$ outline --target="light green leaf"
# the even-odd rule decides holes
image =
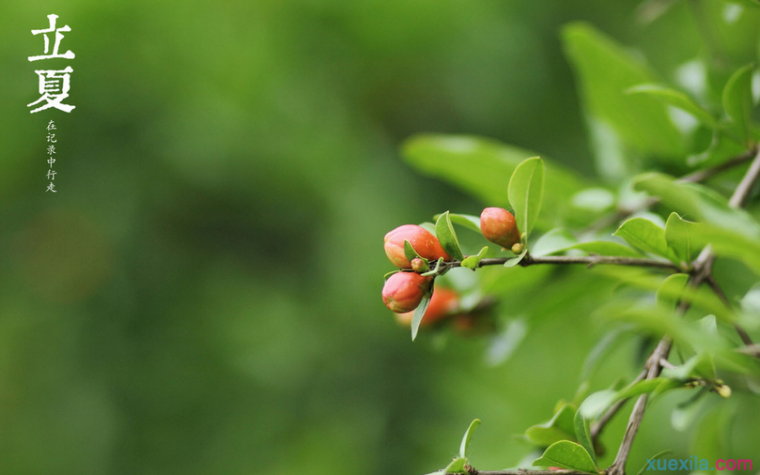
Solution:
[[[449,216],[449,212],[447,211],[439,216],[436,222],[436,236],[440,242],[444,250],[454,259],[461,261],[464,257],[462,252],[454,229]]]
[[[752,94],[752,76],[755,65],[747,65],[735,72],[729,79],[723,91],[722,99],[724,108],[728,116],[738,125],[742,132],[744,141],[747,142],[751,137],[751,132],[750,128],[752,116],[753,101]]]
[[[585,418],[590,420],[598,418],[604,411],[614,403],[616,399],[617,391],[610,389],[598,391],[589,395],[580,406],[578,410],[582,415]]]
[[[674,311],[679,300],[683,299],[689,278],[689,274],[677,273],[669,276],[664,279],[660,287],[657,291],[656,297],[657,303],[667,310]]]
[[[419,135],[406,141],[402,147],[402,155],[409,164],[423,174],[443,180],[492,206],[509,207],[508,190],[505,184],[516,168],[525,159],[538,153],[503,144],[494,140],[471,136]],[[558,163],[552,162],[543,157],[547,164],[546,183],[544,201],[544,211],[539,219],[542,227],[548,227],[559,218],[568,223],[583,225],[588,223],[588,212],[574,208],[568,199],[587,185],[576,172]]]
[[[412,341],[416,339],[420,324],[423,318],[425,312],[430,302],[432,294],[432,290],[433,286],[431,284],[430,289],[424,296],[421,302],[414,312],[411,325],[411,329]]]
[[[593,242],[580,243],[570,247],[569,249],[575,249],[598,255],[609,256],[636,257],[641,257],[641,254],[635,250],[618,243],[609,241],[595,241]]]
[[[445,468],[440,472],[441,474],[460,473],[465,473],[464,466],[468,461],[464,458],[460,457],[455,459]]]
[[[584,362],[580,378],[581,381],[588,381],[596,370],[597,366],[608,354],[612,350],[618,348],[619,341],[629,328],[617,328],[604,335],[604,337],[597,342],[589,353]]]
[[[460,449],[459,456],[466,459],[469,457],[469,448],[474,432],[482,422],[478,419],[474,419],[471,423],[463,437],[462,441],[460,445]]]
[[[527,253],[527,249],[525,249],[518,255],[514,258],[510,259],[504,263],[504,267],[510,268],[515,266],[519,264],[525,256]]]
[[[563,440],[555,443],[548,447],[541,457],[533,462],[533,466],[554,466],[594,474],[598,473],[596,466],[591,456],[584,447],[574,442]]]
[[[480,217],[470,215],[449,213],[449,217],[452,223],[460,225],[466,228],[481,234]],[[437,220],[442,214],[438,214],[433,217],[434,220]]]
[[[642,84],[626,90],[628,94],[645,94],[657,99],[668,105],[675,107],[688,113],[706,126],[715,129],[718,125],[717,120],[708,112],[700,106],[691,98],[686,94],[680,91],[656,84]]]
[[[473,256],[469,256],[462,260],[461,265],[463,267],[473,269],[477,268],[479,263],[485,256],[489,248],[488,246],[484,246],[477,255]]]
[[[740,234],[729,228],[720,227],[705,223],[699,223],[693,227],[692,239],[699,245],[705,245],[710,244],[713,251],[716,255],[735,259],[740,261],[751,268],[756,274],[760,275],[760,242],[756,239],[752,239]]]
[[[597,465],[593,443],[590,431],[590,427],[588,419],[584,418],[581,412],[577,410],[574,420],[574,425],[576,437],[579,443],[587,452],[590,456],[595,466]]]
[[[674,452],[671,450],[664,450],[654,455],[647,460],[655,460],[669,453],[670,453]],[[642,475],[648,468],[648,463],[646,463],[639,471],[636,475]]]
[[[673,212],[668,218],[665,229],[665,237],[668,245],[678,259],[683,262],[690,263],[696,258],[698,251],[691,241],[690,236],[691,231],[695,223],[687,221],[681,218],[677,213]]]
[[[544,184],[544,169],[542,160],[538,157],[532,157],[522,162],[514,171],[509,182],[508,192],[510,204],[514,210],[518,228],[523,235],[527,236],[532,229],[537,219],[542,205]]]
[[[620,237],[633,246],[643,251],[673,260],[677,260],[668,247],[665,236],[665,230],[648,220],[643,218],[633,218],[624,222],[614,234]]]
[[[571,404],[563,404],[552,418],[547,422],[530,427],[526,430],[525,435],[530,442],[539,446],[548,446],[560,440],[575,440],[574,431],[574,415],[576,410]]]
[[[588,24],[574,23],[563,28],[562,35],[565,52],[577,76],[584,107],[593,119],[609,125],[628,146],[638,151],[676,160],[681,160],[685,151],[685,139],[672,121],[665,104],[649,95],[629,95],[624,92],[630,88],[643,83],[657,82],[657,76],[649,67],[611,39]],[[599,161],[607,157],[597,157]]]
[[[569,232],[560,228],[555,228],[540,237],[536,243],[531,248],[531,255],[536,256],[543,256],[552,254],[569,248],[577,243],[577,239]]]

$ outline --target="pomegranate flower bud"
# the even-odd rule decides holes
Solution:
[[[447,261],[451,259],[449,255],[445,252],[437,238],[423,228],[417,225],[403,225],[387,233],[384,239],[384,247],[386,254],[393,265],[400,268],[410,268],[411,264],[405,253],[404,246],[405,241],[409,242],[418,255],[431,261],[437,260],[442,257]]]
[[[396,313],[402,313],[412,311],[417,308],[429,287],[431,279],[430,277],[424,277],[419,274],[412,272],[399,272],[389,277],[386,281],[382,291],[382,296],[384,304],[392,311]]]
[[[483,210],[481,214],[481,230],[483,235],[486,239],[507,249],[511,249],[513,245],[520,243],[521,239],[519,230],[518,230],[515,218],[510,212],[504,209],[495,207],[490,207]]]

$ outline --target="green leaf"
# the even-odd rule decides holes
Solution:
[[[463,437],[460,445],[460,449],[459,456],[466,459],[469,457],[469,448],[474,432],[482,422],[478,419],[474,419],[471,423]]]
[[[542,456],[533,462],[533,466],[554,466],[594,474],[598,473],[594,462],[591,456],[583,446],[573,442],[563,440],[555,443],[548,447]]]
[[[449,216],[449,212],[447,211],[439,216],[436,222],[436,236],[439,240],[444,250],[454,259],[461,261],[464,257],[459,244],[456,234]]]
[[[669,453],[670,453],[674,452],[671,450],[666,450],[659,452],[648,459],[649,460],[655,460]],[[640,470],[637,474],[638,475],[642,475],[648,468],[648,464],[647,462]]]
[[[574,423],[573,421],[576,410],[571,404],[563,404],[549,422],[532,426],[526,430],[525,435],[530,442],[539,446],[548,446],[560,440],[575,440],[574,431]]]
[[[641,257],[641,254],[633,249],[618,243],[609,241],[595,241],[593,242],[580,243],[568,248],[571,249],[575,249],[598,255],[609,256],[636,257]]]
[[[606,390],[598,391],[589,395],[580,406],[578,410],[584,418],[591,420],[591,419],[595,419],[602,415],[603,412],[615,402],[618,392],[614,390],[608,389]]]
[[[518,255],[515,258],[507,260],[504,264],[504,267],[510,268],[515,266],[519,264],[525,256],[527,253],[527,249],[525,249]]]
[[[465,473],[464,466],[467,462],[467,460],[460,457],[455,459],[445,468],[440,472],[441,474],[458,473]]]
[[[657,99],[668,105],[675,107],[688,113],[706,126],[715,129],[718,125],[717,120],[708,112],[700,106],[691,98],[683,92],[660,85],[656,84],[642,84],[626,90],[628,94],[645,94]]]
[[[742,132],[744,141],[747,142],[751,139],[751,124],[753,103],[752,92],[752,76],[755,65],[747,65],[735,72],[729,79],[724,89],[722,98],[723,106],[728,116],[738,125]]]
[[[665,104],[649,95],[628,95],[625,91],[640,84],[658,82],[656,74],[645,64],[607,36],[587,24],[573,23],[563,28],[562,35],[565,52],[577,76],[584,107],[593,120],[607,125],[630,147],[637,151],[681,161],[687,144],[684,138],[673,122]],[[604,162],[609,157],[597,157],[597,162]]]
[[[433,269],[427,272],[420,274],[423,276],[434,276],[439,274],[439,270],[443,264],[444,261],[443,256],[436,261],[436,264],[433,268]]]
[[[665,229],[665,237],[668,245],[678,259],[683,262],[690,263],[696,258],[698,251],[691,241],[690,234],[695,223],[687,221],[681,218],[677,213],[673,212],[668,218]]]
[[[588,419],[584,418],[581,412],[577,410],[574,420],[574,424],[576,437],[579,443],[587,452],[590,456],[595,466],[597,465],[593,444],[590,431],[590,427]]]
[[[452,223],[460,225],[466,228],[481,234],[480,217],[470,215],[449,213],[449,217]],[[434,220],[437,220],[442,214],[438,214],[433,217]]]
[[[597,342],[589,353],[584,362],[580,378],[581,381],[588,381],[595,371],[599,362],[607,356],[610,351],[619,347],[618,343],[620,339],[630,328],[617,328],[604,335],[604,337]]]
[[[509,207],[508,191],[505,183],[523,160],[538,153],[503,144],[494,140],[471,136],[419,135],[406,141],[402,147],[403,157],[409,164],[423,174],[443,180],[492,206]],[[539,220],[542,227],[547,227],[561,217],[563,221],[572,224],[584,225],[588,223],[588,212],[574,208],[568,198],[587,186],[583,179],[574,171],[558,163],[552,162],[544,157],[547,166],[544,211]]]
[[[389,272],[384,275],[384,280],[386,280],[392,275],[401,271],[397,270],[394,270]]]
[[[532,229],[538,217],[542,204],[544,184],[544,170],[542,160],[538,157],[532,157],[522,162],[514,171],[509,182],[508,192],[510,204],[514,210],[518,228],[523,235],[527,236]]]
[[[692,239],[699,245],[705,245],[710,244],[712,250],[716,255],[724,257],[733,258],[742,262],[753,270],[756,274],[760,275],[760,242],[756,239],[752,239],[738,233],[731,229],[720,227],[705,223],[699,223],[693,228]]]
[[[689,274],[677,273],[669,276],[664,279],[660,287],[657,291],[656,297],[657,303],[668,310],[673,311],[678,303],[684,296],[689,278]]]
[[[477,268],[480,262],[485,256],[489,248],[488,246],[484,246],[477,255],[467,257],[461,262],[461,266],[467,268],[473,269]]]
[[[412,341],[415,341],[419,328],[419,327],[430,301],[432,294],[433,285],[431,285],[429,290],[423,297],[421,302],[414,312],[411,325],[411,329]]]
[[[675,260],[675,257],[668,247],[664,230],[651,221],[643,218],[633,218],[624,222],[614,234],[620,237],[633,246],[646,252],[673,260]]]
[[[560,228],[555,228],[540,237],[536,243],[531,248],[531,254],[534,256],[546,256],[569,248],[577,243],[577,239],[569,232]]]
[[[413,248],[409,241],[405,240],[404,243],[404,249],[405,257],[411,262],[414,258],[419,258],[423,259]]]

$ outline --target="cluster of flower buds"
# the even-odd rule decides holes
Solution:
[[[436,237],[421,226],[415,225],[403,225],[387,233],[384,240],[384,249],[389,261],[401,270],[387,278],[382,291],[383,301],[388,308],[399,315],[398,320],[403,323],[411,323],[413,312],[420,304],[425,295],[431,292],[434,278],[422,275],[430,270],[428,264],[439,260],[450,261],[450,257]],[[504,209],[491,207],[483,210],[481,217],[481,232],[486,239],[516,253],[522,252],[521,237],[513,214]],[[421,325],[431,325],[445,317],[456,313],[460,297],[455,291],[441,287],[436,287],[422,320]],[[409,244],[418,257],[410,260],[405,243]]]

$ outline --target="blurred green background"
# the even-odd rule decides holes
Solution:
[[[528,318],[530,333],[511,359],[496,368],[483,364],[485,338],[455,336],[440,350],[425,336],[413,344],[380,301],[382,275],[392,269],[382,251],[382,235],[400,224],[421,222],[446,209],[476,215],[484,205],[439,182],[418,175],[404,164],[398,148],[406,138],[424,132],[484,135],[545,154],[590,177],[595,173],[572,73],[562,53],[558,30],[568,21],[583,20],[644,53],[665,78],[706,50],[685,1],[654,22],[642,23],[637,1],[496,0],[272,1],[183,2],[72,0],[0,3],[0,433],[0,474],[355,474],[426,473],[442,468],[456,452],[461,434],[475,416],[484,421],[474,443],[473,461],[482,470],[514,466],[531,448],[513,436],[549,417],[558,398],[573,399],[584,357],[602,330],[588,315],[612,288],[580,272],[545,289],[556,297],[548,301],[505,284],[503,312]],[[44,67],[73,66],[69,115],[54,109],[31,115],[25,105],[39,98],[31,55],[41,54],[42,39],[29,31],[46,27],[50,12],[72,28],[61,44],[77,58],[44,62]],[[690,435],[675,434],[656,405],[633,452],[640,459],[667,447],[684,451]],[[58,128],[56,194],[46,193],[45,125],[53,118]],[[600,385],[636,370],[626,346],[601,368]],[[745,438],[760,422],[757,411],[737,422],[737,448],[756,451],[757,440]],[[616,445],[625,416],[608,429],[609,446]]]

